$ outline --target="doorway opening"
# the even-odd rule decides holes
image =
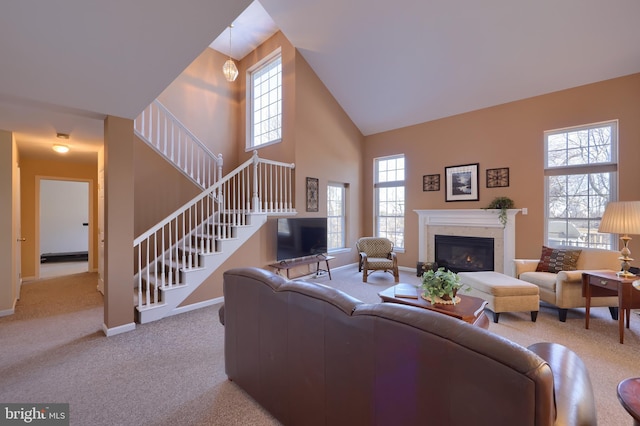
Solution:
[[[63,180],[52,178],[41,178],[39,182],[39,257],[38,261],[40,278],[48,278],[79,273],[89,271],[90,240],[91,236],[89,223],[90,213],[90,181]]]

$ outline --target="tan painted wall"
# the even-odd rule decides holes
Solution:
[[[14,155],[13,151],[15,148],[13,141],[13,137],[11,132],[0,130],[0,201],[0,235],[4,236],[0,240],[0,314],[4,311],[8,313],[13,309],[15,300],[14,288],[13,265],[13,260],[15,244],[13,237],[14,233],[12,219],[13,221],[12,201],[13,179],[12,175]]]
[[[348,184],[347,201],[349,215],[347,219],[348,246],[353,247],[360,234],[361,198],[361,177],[360,152],[364,138],[304,59],[300,56],[281,33],[277,33],[251,54],[244,58],[239,67],[240,75],[244,75],[247,69],[278,47],[282,46],[283,68],[283,142],[258,150],[261,157],[279,161],[295,163],[295,193],[298,216],[326,216],[326,187],[329,181]],[[182,304],[185,305],[222,296],[222,272],[235,267],[246,266],[265,267],[276,260],[275,244],[276,218],[269,218],[268,222]],[[305,212],[305,182],[307,176],[318,178],[320,183],[320,211],[312,213]],[[351,250],[337,255],[330,265],[334,267],[355,262],[357,258],[355,251]],[[245,129],[240,129],[238,149],[241,162],[250,155],[245,149]],[[244,80],[240,86],[241,122],[244,122]]]
[[[514,200],[517,208],[526,207],[530,213],[526,216],[517,215],[516,257],[537,258],[543,241],[544,198],[543,157],[544,149],[543,131],[615,119],[619,119],[619,200],[640,200],[640,169],[637,165],[640,155],[640,73],[629,76],[597,83],[489,108],[366,137],[362,160],[364,167],[364,206],[372,206],[372,166],[374,158],[403,152],[406,159],[406,253],[399,255],[399,264],[414,267],[418,257],[418,218],[413,209],[460,209],[485,208],[496,196],[508,196]],[[444,181],[444,167],[479,162],[480,182],[478,202],[445,202]],[[506,188],[486,188],[486,168],[508,167],[510,171],[510,186]],[[422,192],[422,175],[441,174],[441,190],[437,192]],[[365,207],[362,218],[365,231],[374,229],[372,209]]]
[[[133,281],[134,265],[133,253],[134,227],[134,148],[133,120],[108,115],[104,122],[104,161],[105,165],[104,188],[105,200],[104,205],[105,223],[104,270],[105,285],[104,300],[104,321],[103,328],[108,335],[131,329],[134,323]]]
[[[237,96],[238,79],[233,83],[227,82],[222,73],[222,68],[227,57],[208,47],[203,53],[198,56],[158,97],[161,103],[191,132],[216,155],[222,154],[226,171],[231,171],[238,163],[236,147],[238,111]]]
[[[134,236],[139,236],[153,226],[200,193],[199,188],[139,138],[134,136],[133,155],[134,153]]]
[[[98,192],[97,181],[97,161],[85,162],[68,161],[62,157],[56,161],[51,161],[23,156],[20,163],[21,177],[21,214],[22,236],[27,239],[22,245],[21,261],[22,275],[25,279],[36,277],[39,255],[39,247],[35,246],[38,240],[39,218],[37,213],[39,209],[39,194],[37,186],[37,176],[56,179],[85,180],[91,180],[91,220],[94,225],[90,228],[92,235],[90,270],[97,270],[97,222],[97,196]]]
[[[363,213],[362,196],[362,168],[361,153],[364,137],[316,75],[304,58],[299,53],[296,57],[296,116],[295,129],[296,151],[295,161],[296,167],[296,188],[295,197],[298,201],[297,208],[300,216],[327,216],[327,187],[330,182],[345,184],[347,188],[347,234],[346,245],[352,251],[338,254],[332,264],[338,266],[357,262],[357,254],[354,247],[357,239],[362,236],[361,217]],[[306,177],[314,177],[319,179],[319,213],[305,213]]]
[[[12,250],[11,259],[11,275],[12,295],[15,301],[19,297],[22,278],[21,266],[18,265],[21,261],[22,242],[18,242],[21,240],[20,209],[20,173],[19,162],[20,158],[15,135],[12,135],[12,225],[11,240],[16,248]]]

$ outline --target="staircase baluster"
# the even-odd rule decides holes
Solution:
[[[180,260],[179,255],[179,235],[178,231],[179,227],[178,218],[176,218],[175,221],[175,227],[174,225],[175,233],[175,237],[174,242],[175,240],[176,244],[175,262],[176,266],[174,271],[175,277],[174,281],[177,285],[179,282]]]
[[[168,119],[167,118],[163,113],[162,118],[162,122],[164,129],[164,130],[160,136],[162,137],[162,142],[163,148],[162,146],[162,151],[166,158],[167,156],[168,158],[167,151],[167,123]]]
[[[138,273],[138,307],[142,307],[142,282],[143,270],[141,256],[141,247],[142,246],[138,245],[137,255],[138,265],[138,269],[137,267]]]
[[[182,231],[183,251],[183,263],[182,268],[186,270],[187,264],[187,260],[186,241],[186,237],[187,239],[186,232],[186,217],[183,213],[182,216]]]
[[[172,241],[172,237],[171,228],[172,220],[167,223],[168,230],[167,231],[168,243],[167,247],[168,247],[167,253],[168,257],[167,261],[168,263],[167,278],[167,285],[171,288],[173,284],[172,279],[173,276],[172,271],[172,266],[174,263],[173,258]],[[163,249],[164,251],[164,246]]]
[[[154,276],[155,280],[154,289],[154,295],[153,300],[156,304],[158,300],[158,286],[159,282],[158,275],[159,271],[158,270],[159,266],[158,261],[158,233],[156,232],[153,239],[154,243],[154,252],[153,261],[152,261],[155,273]]]
[[[150,246],[149,240],[147,240],[146,251],[146,282],[145,295],[146,305],[148,306],[150,303],[149,285],[150,281],[150,275],[149,270],[150,272],[149,263],[149,244]]]
[[[203,227],[201,234],[201,245],[200,243],[201,248],[201,252],[206,253],[206,243],[205,239],[206,237],[205,230]],[[200,208],[200,219],[199,223],[204,223],[204,201],[199,202]],[[199,225],[200,228],[203,225]]]
[[[157,251],[157,255],[161,264],[162,282],[162,288],[165,288],[166,284],[165,274],[165,260],[163,256],[162,257],[162,253],[164,253],[165,247],[165,227],[161,227],[161,249],[159,253]]]
[[[211,183],[206,190],[134,241],[134,248],[137,252],[138,272],[138,308],[142,315],[162,300],[161,306],[168,304],[160,290],[178,284],[187,285],[185,272],[196,267],[203,267],[200,261],[203,255],[218,251],[214,239],[225,240],[235,235],[237,226],[244,226],[248,223],[247,212],[283,213],[292,199],[293,175],[294,165],[260,159],[255,151],[252,158],[224,177],[221,176],[222,155],[209,159],[201,153],[194,151],[183,139],[181,132],[175,133],[171,121],[160,124],[160,112],[150,115],[145,111],[136,125],[148,125],[150,129],[164,129],[171,132],[171,136],[165,133],[163,149],[169,154],[177,154],[178,159],[196,165],[199,170],[189,170],[205,184]],[[153,270],[155,282],[153,297],[149,286]],[[146,278],[146,287],[144,297],[141,292]],[[175,146],[176,137],[179,142]]]

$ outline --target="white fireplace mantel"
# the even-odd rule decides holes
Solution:
[[[500,210],[494,209],[438,209],[436,210],[413,210],[419,215],[419,260],[424,261],[434,261],[433,238],[430,228],[445,229],[447,234],[462,236],[473,236],[475,228],[490,232],[497,238],[498,242],[495,246],[494,258],[496,263],[496,271],[514,276],[513,260],[515,256],[515,217],[522,209],[508,209],[507,214],[507,222],[505,226],[500,222],[499,217]]]

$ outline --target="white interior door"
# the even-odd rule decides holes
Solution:
[[[17,229],[17,237],[15,255],[16,267],[17,299],[20,299],[20,294],[22,281],[21,272],[21,255],[22,243],[24,240],[21,233],[21,197],[20,192],[21,188],[19,167],[14,164],[14,180],[15,184],[13,192],[14,192],[14,221],[15,229]]]
[[[41,179],[40,184],[40,254],[61,254],[83,252],[88,252],[89,246],[89,182]]]
[[[104,167],[100,167],[98,173],[98,290],[104,295]]]

